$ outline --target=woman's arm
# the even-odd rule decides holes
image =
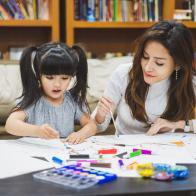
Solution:
[[[147,135],[154,135],[158,133],[160,133],[172,131],[178,129],[184,129],[185,125],[185,121],[183,120],[181,120],[176,122],[172,122],[165,119],[159,118],[157,118],[154,123],[151,124],[151,126],[147,132]]]
[[[96,120],[97,124],[98,132],[105,131],[109,124],[111,119],[111,115],[118,106],[119,103],[123,97],[128,83],[128,73],[130,69],[130,64],[125,64],[123,65],[119,65],[119,66],[112,74],[108,82],[104,91],[103,97],[100,100],[95,110],[92,115],[92,117]]]
[[[65,139],[65,143],[66,142],[73,144],[77,144],[82,142],[87,138],[96,134],[97,132],[97,127],[95,122],[92,118],[91,119],[89,114],[85,113],[82,117],[81,116],[80,123],[82,127],[79,131],[72,133]]]
[[[181,120],[176,122],[172,122],[164,119],[158,118],[151,126],[147,133],[147,135],[154,135],[158,133],[168,132],[174,130],[180,129],[184,130],[184,132],[196,133],[196,119],[188,120],[188,126],[186,129],[186,122],[185,120]]]
[[[25,136],[38,137],[47,139],[58,138],[59,136],[58,132],[52,128],[47,124],[41,125],[41,126],[29,124],[29,123],[24,122],[26,117],[26,116],[25,112],[21,110],[22,111],[18,111],[11,113],[6,122],[5,128],[7,132],[13,135],[21,136]]]

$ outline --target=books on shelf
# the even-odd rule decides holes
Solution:
[[[48,20],[49,18],[49,0],[0,0],[0,20],[19,19],[30,19],[34,20],[35,19]]]
[[[124,22],[133,21],[157,21],[161,19],[162,19],[163,0],[74,0],[74,4],[75,20],[85,20],[90,22],[99,21],[120,21]]]

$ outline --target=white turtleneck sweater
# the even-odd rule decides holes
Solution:
[[[118,67],[112,74],[104,92],[104,96],[110,98],[115,103],[117,116],[116,121],[116,127],[119,134],[130,134],[145,133],[149,128],[145,128],[145,124],[133,118],[130,112],[129,106],[127,104],[125,100],[125,94],[126,88],[128,84],[128,73],[131,68],[130,64],[123,64]],[[150,85],[146,101],[145,102],[145,107],[147,115],[150,121],[152,122],[162,114],[165,110],[167,103],[167,92],[169,85],[170,80],[166,79],[152,85]],[[108,126],[112,116],[108,113],[105,120],[102,124],[98,124],[98,131],[105,131]],[[196,120],[194,120],[193,125],[195,126],[193,130],[196,130]],[[96,112],[96,108],[92,115],[95,116]]]

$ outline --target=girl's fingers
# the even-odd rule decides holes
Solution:
[[[48,126],[47,125],[46,129],[48,133],[49,137],[54,138],[59,138],[59,133],[54,129]]]
[[[79,137],[75,139],[74,144],[78,144],[81,143],[81,138]]]

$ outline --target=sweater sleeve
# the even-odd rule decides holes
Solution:
[[[113,72],[106,86],[103,96],[109,98],[114,102],[116,107],[115,109],[117,108],[119,103],[126,88],[127,84],[127,80],[128,72],[130,68],[130,64],[121,64],[123,65],[119,65],[117,69]],[[111,119],[111,115],[109,113],[106,117],[104,122],[100,124],[97,124],[97,128],[98,132],[102,132],[106,130],[109,124]],[[97,106],[95,110],[92,114],[92,116],[94,119],[97,111]]]
[[[195,95],[196,97],[196,76],[194,76],[192,82],[193,80],[193,86]]]
[[[193,123],[193,132],[196,133],[196,116],[195,117],[194,119],[192,119],[192,123]],[[196,96],[196,76],[195,77],[193,77],[193,88],[194,88],[195,96]],[[195,106],[195,113],[196,113],[196,106]],[[196,114],[195,115],[196,115]]]

